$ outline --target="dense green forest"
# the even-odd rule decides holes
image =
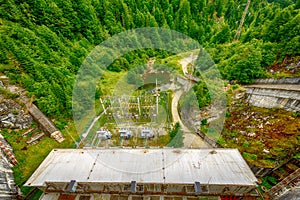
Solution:
[[[286,58],[300,56],[300,1],[286,0],[236,0],[153,0],[147,1],[135,0],[30,0],[26,1],[12,0],[1,0],[0,5],[0,73],[6,74],[12,81],[25,87],[29,94],[35,97],[35,102],[46,115],[58,118],[71,117],[72,101],[72,91],[77,72],[88,53],[97,45],[111,36],[125,30],[143,27],[161,27],[176,30],[198,41],[209,52],[224,78],[228,80],[236,80],[242,83],[248,83],[258,78],[267,76],[266,67],[276,63],[280,63]],[[120,72],[142,63],[145,64],[150,57],[167,57],[170,53],[152,49],[138,51],[132,52],[116,61],[109,67],[110,71]],[[242,27],[241,37],[237,37],[237,31],[241,21],[247,2],[251,2]],[[196,86],[195,90],[205,90],[203,86]],[[102,91],[99,89],[96,94],[101,95]]]

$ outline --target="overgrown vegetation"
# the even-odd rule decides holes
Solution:
[[[17,131],[6,129],[1,130],[1,133],[6,139],[13,147],[15,156],[18,161],[18,165],[13,168],[14,174],[15,183],[21,187],[21,191],[26,195],[32,188],[28,188],[22,186],[49,153],[52,149],[57,148],[75,148],[75,141],[79,140],[79,136],[76,132],[73,124],[69,124],[68,128],[64,129],[63,133],[66,138],[64,142],[60,144],[56,142],[52,139],[48,137],[43,138],[41,141],[36,144],[28,145],[26,142],[29,136],[25,137],[22,136],[22,131]]]
[[[299,135],[300,125],[300,117],[294,115],[294,113],[286,111],[282,109],[275,108],[269,109],[255,107],[243,104],[241,104],[236,106],[230,113],[230,117],[227,117],[222,135],[222,139],[219,139],[219,143],[224,147],[237,148],[242,152],[243,157],[250,163],[267,168],[272,168],[294,156],[296,156],[299,149],[300,139]]]

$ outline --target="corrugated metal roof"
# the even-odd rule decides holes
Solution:
[[[162,149],[57,149],[53,150],[38,168],[26,183],[25,186],[43,186],[45,182],[69,182],[74,179],[78,182],[111,183],[127,183],[133,181],[140,183],[155,183],[162,184],[166,183],[175,184],[192,184],[197,181],[203,184],[238,185],[253,186],[257,180],[237,149],[182,149],[164,148]]]

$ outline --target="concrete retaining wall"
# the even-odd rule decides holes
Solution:
[[[300,92],[296,91],[276,90],[272,89],[254,88],[246,88],[246,96],[247,94],[246,101],[248,102],[252,105],[259,107],[263,107],[268,108],[277,107],[282,108],[288,111],[296,112],[300,112]]]
[[[254,83],[257,85],[252,85],[246,86],[246,101],[255,106],[268,108],[277,107],[282,108],[289,111],[296,112],[300,112],[300,77],[295,77],[293,78],[286,78],[276,79],[272,78],[268,79],[256,79]],[[267,88],[264,88],[264,84],[265,86]]]
[[[300,77],[295,77],[297,78],[284,78],[276,79],[272,78],[268,79],[256,79],[254,83],[257,84],[300,84]]]
[[[205,142],[206,142],[212,146],[214,148],[222,148],[222,146],[220,146],[217,142],[210,138],[199,130],[196,132]]]

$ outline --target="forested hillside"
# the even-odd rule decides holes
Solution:
[[[30,95],[34,95],[36,104],[49,116],[67,118],[71,117],[72,99],[72,89],[76,74],[87,54],[97,45],[109,37],[125,30],[143,27],[161,27],[176,30],[189,36],[198,41],[210,53],[225,79],[248,83],[257,78],[267,76],[266,67],[276,63],[281,63],[285,58],[292,59],[299,59],[300,53],[300,1],[284,0],[247,0],[159,0],[144,1],[122,0],[34,0],[22,1],[16,0],[6,0],[0,2],[0,73],[4,73],[13,81],[25,87]],[[133,52],[115,62],[108,70],[117,72],[124,71],[140,63],[145,63],[148,58],[156,56],[166,56],[170,54],[151,49]],[[237,32],[247,3],[250,3],[239,38]]]

